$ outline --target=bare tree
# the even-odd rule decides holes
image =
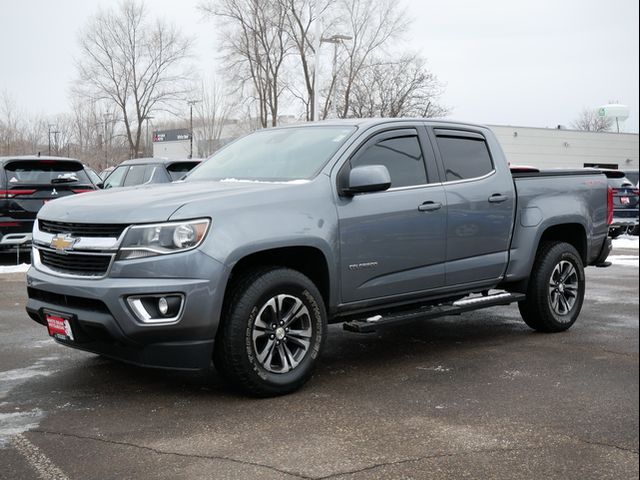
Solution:
[[[592,109],[584,108],[576,119],[572,122],[571,126],[577,130],[600,132],[610,131],[613,126],[613,119],[609,117],[602,117],[598,115],[596,111]]]
[[[315,118],[315,103],[313,99],[315,87],[314,62],[316,53],[315,49],[318,41],[317,34],[318,29],[314,27],[315,22],[319,22],[323,19],[328,20],[324,23],[333,24],[332,19],[326,17],[333,12],[335,13],[337,0],[278,0],[282,5],[286,18],[285,27],[287,35],[294,48],[301,69],[303,89],[298,89],[296,84],[290,83],[289,88],[292,94],[303,103],[305,111],[305,119],[309,121]],[[321,29],[320,33],[321,39],[326,34]]]
[[[18,149],[20,126],[19,116],[16,103],[13,97],[5,89],[0,98],[0,152],[5,155],[16,154]]]
[[[242,97],[249,88],[249,97],[257,102],[257,108],[261,126],[277,125],[280,99],[287,85],[283,70],[285,60],[291,48],[285,29],[286,15],[282,2],[275,0],[212,0],[201,4],[200,8],[206,15],[217,19],[222,33],[223,45],[225,52],[225,67],[232,82],[237,85]]]
[[[380,55],[383,48],[389,44],[391,40],[398,39],[407,29],[409,22],[406,12],[400,9],[397,0],[341,0],[341,5],[346,19],[344,27],[352,38],[348,44],[345,71],[340,73],[344,76],[339,117],[348,117],[351,106],[352,92],[355,84],[373,55]]]
[[[379,59],[374,59],[371,64],[362,69],[361,73],[353,83],[348,115],[352,117],[440,117],[447,114],[447,109],[438,103],[438,99],[441,94],[442,88],[436,77],[427,70],[425,62],[422,58],[416,55],[406,55],[395,61],[387,61]]]
[[[94,100],[101,100],[113,103],[119,108],[132,157],[140,153],[143,120],[154,111],[167,109],[185,93],[184,82],[186,75],[183,63],[190,53],[191,40],[184,36],[173,27],[160,20],[151,22],[143,4],[135,0],[123,0],[117,8],[103,11],[96,15],[83,31],[80,42],[81,55],[77,62],[80,84],[79,92]]]
[[[204,156],[208,156],[220,147],[220,141],[222,134],[224,125],[228,122],[230,113],[233,106],[228,99],[229,97],[222,87],[219,81],[213,79],[209,81],[203,81],[199,97],[200,102],[196,104],[196,118],[202,137],[202,151],[198,153]]]

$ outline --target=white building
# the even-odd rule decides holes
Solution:
[[[572,130],[509,126],[489,126],[498,138],[508,160],[511,164],[531,166],[544,169],[553,168],[574,168],[593,167],[610,168],[623,170],[637,170],[639,163],[639,135],[634,133],[590,132]]]

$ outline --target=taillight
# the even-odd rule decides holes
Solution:
[[[73,193],[79,194],[82,193],[92,192],[95,190],[91,189],[71,189]]]
[[[11,198],[13,198],[20,195],[30,195],[36,192],[36,190],[34,189],[14,189],[10,190],[0,190],[0,197]]]
[[[610,187],[608,187],[607,204],[607,224],[610,225],[613,223],[614,211],[614,191],[615,190]]]

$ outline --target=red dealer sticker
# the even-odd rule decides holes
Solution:
[[[74,340],[72,329],[68,319],[56,314],[45,313],[45,316],[47,323],[49,335],[63,340]]]

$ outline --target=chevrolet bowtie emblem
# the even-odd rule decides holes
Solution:
[[[50,243],[50,247],[54,248],[58,253],[65,253],[73,247],[78,240],[78,238],[71,237],[67,234],[63,235],[59,234],[54,236]]]

